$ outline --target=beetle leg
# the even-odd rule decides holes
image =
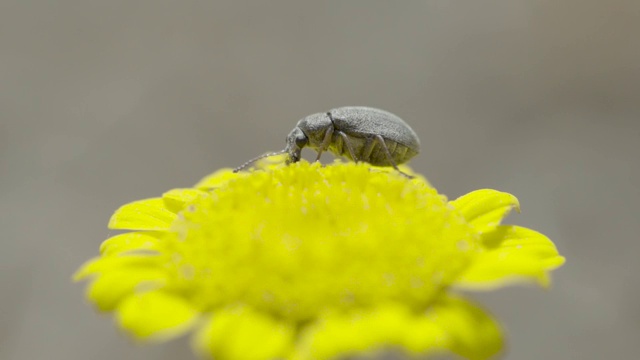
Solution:
[[[351,156],[353,161],[358,162],[359,160],[356,155],[353,148],[348,136],[343,132],[341,131],[337,131],[337,134],[342,137],[343,143],[347,148]]]
[[[401,171],[393,159],[389,150],[384,140],[381,135],[374,135],[374,139],[377,140],[385,154],[389,162],[393,167],[396,170],[401,174],[408,178],[412,178],[414,177]]]
[[[333,134],[334,129],[333,127],[329,127],[325,133],[322,144],[318,150],[317,156],[315,161],[319,161],[322,153],[327,150]]]
[[[367,137],[365,143],[364,148],[361,154],[361,159],[364,161],[369,161],[373,152],[376,141],[373,137]]]

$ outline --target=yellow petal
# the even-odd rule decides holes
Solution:
[[[297,360],[324,360],[366,354],[387,349],[399,349],[413,355],[425,355],[439,353],[452,352],[470,359],[478,360],[491,358],[502,349],[502,333],[495,321],[481,309],[470,303],[456,298],[441,298],[425,313],[416,312],[400,304],[389,304],[355,313],[342,313],[336,312],[326,316],[304,331],[292,359]]]
[[[208,196],[208,193],[204,191],[195,189],[174,189],[164,193],[162,197],[165,205],[171,212],[177,213],[185,208],[189,204],[194,202],[202,197]]]
[[[516,197],[507,193],[489,189],[477,190],[462,196],[455,200],[449,203],[459,210],[467,221],[474,226],[479,233],[487,232],[492,230],[499,225],[502,219],[514,208],[519,211],[519,203]]]
[[[481,238],[486,251],[478,254],[476,258],[471,265],[462,275],[455,287],[478,290],[490,290],[513,283],[536,282],[543,286],[548,285],[549,279],[548,272],[557,268],[564,263],[564,258],[560,256],[554,244],[545,236],[533,230],[517,226],[500,226],[494,231],[486,234]]]
[[[294,333],[294,328],[290,325],[278,321],[268,315],[253,310],[247,307],[237,307],[235,308],[216,311],[208,323],[199,331],[194,340],[194,347],[201,353],[219,360],[233,360],[237,359],[266,360],[284,358],[289,352],[292,346]]]
[[[320,360],[338,358],[398,348],[414,354],[425,354],[437,352],[442,352],[446,345],[445,333],[427,317],[413,312],[407,307],[400,304],[385,304],[372,309],[349,313],[333,312],[326,315],[303,332],[293,356],[293,360],[302,360],[315,359]]]
[[[113,270],[102,275],[93,280],[87,289],[86,297],[102,311],[112,311],[126,297],[132,294],[137,290],[146,290],[159,288],[166,284],[167,278],[166,272],[160,269],[137,269],[134,271],[126,267],[125,269]]]
[[[459,298],[449,297],[438,302],[428,311],[427,316],[432,322],[440,327],[446,335],[446,348],[452,352],[470,360],[482,360],[492,358],[502,350],[503,346],[502,332],[499,326],[490,315],[480,308],[470,302]]]
[[[164,232],[145,231],[140,232],[130,232],[117,235],[106,240],[100,245],[100,255],[107,256],[119,255],[127,252],[139,250],[145,251],[161,249],[161,244],[159,240],[163,233]]]
[[[129,256],[109,257],[97,257],[88,261],[80,267],[73,276],[73,281],[79,281],[91,277],[95,277],[107,272],[114,271],[125,268],[131,269],[140,268],[146,268],[161,267],[165,260],[165,258],[160,256],[142,255],[127,255]]]
[[[153,198],[134,202],[121,206],[111,217],[108,227],[112,229],[139,230],[168,230],[175,219],[177,215],[166,207],[162,198]]]
[[[184,333],[192,327],[197,320],[198,312],[183,298],[159,291],[153,291],[140,294],[133,295],[125,299],[117,308],[117,320],[120,326],[126,331],[141,340],[148,340],[161,341],[176,337]]]

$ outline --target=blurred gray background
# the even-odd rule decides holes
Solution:
[[[288,2],[122,1],[55,1],[1,0],[0,5],[0,349],[0,359],[191,359],[187,339],[141,348],[119,334],[109,318],[97,314],[82,300],[83,286],[70,283],[71,274],[83,262],[97,253],[100,242],[110,234],[105,225],[113,210],[125,202],[158,195],[169,188],[189,186],[216,168],[235,166],[262,152],[282,149],[285,136],[301,116],[343,105],[368,105],[390,110],[408,121],[422,139],[423,151],[411,164],[451,198],[484,186],[512,192],[522,201],[523,213],[508,220],[547,233],[568,259],[567,265],[555,273],[553,289],[513,288],[474,296],[501,319],[511,334],[506,359],[620,359],[637,357],[640,335],[639,232],[638,219],[640,168],[640,2],[634,0],[351,2]]]

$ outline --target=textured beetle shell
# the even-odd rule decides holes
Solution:
[[[375,135],[381,135],[394,161],[398,164],[405,163],[420,152],[420,142],[415,132],[402,119],[391,113],[378,109],[367,107],[341,107],[330,111],[334,124],[335,130],[342,131],[348,136],[358,160],[367,162],[377,166],[391,166],[380,144],[376,143],[371,153],[366,157],[363,153],[368,142],[373,141]],[[334,132],[329,150],[338,155],[344,156],[352,160],[348,149],[343,143],[343,138]]]

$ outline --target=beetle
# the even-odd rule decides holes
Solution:
[[[287,163],[298,162],[301,157],[301,150],[305,147],[309,147],[317,151],[316,161],[319,161],[323,152],[328,151],[356,162],[363,161],[376,166],[391,166],[405,176],[412,177],[400,170],[397,165],[404,163],[419,153],[420,143],[418,136],[404,121],[397,116],[384,110],[369,107],[357,106],[349,106],[333,109],[327,112],[313,114],[300,119],[295,127],[287,136],[285,149],[281,151],[262,155],[250,160],[232,171],[238,172],[256,161],[265,157],[286,153],[290,156]]]

